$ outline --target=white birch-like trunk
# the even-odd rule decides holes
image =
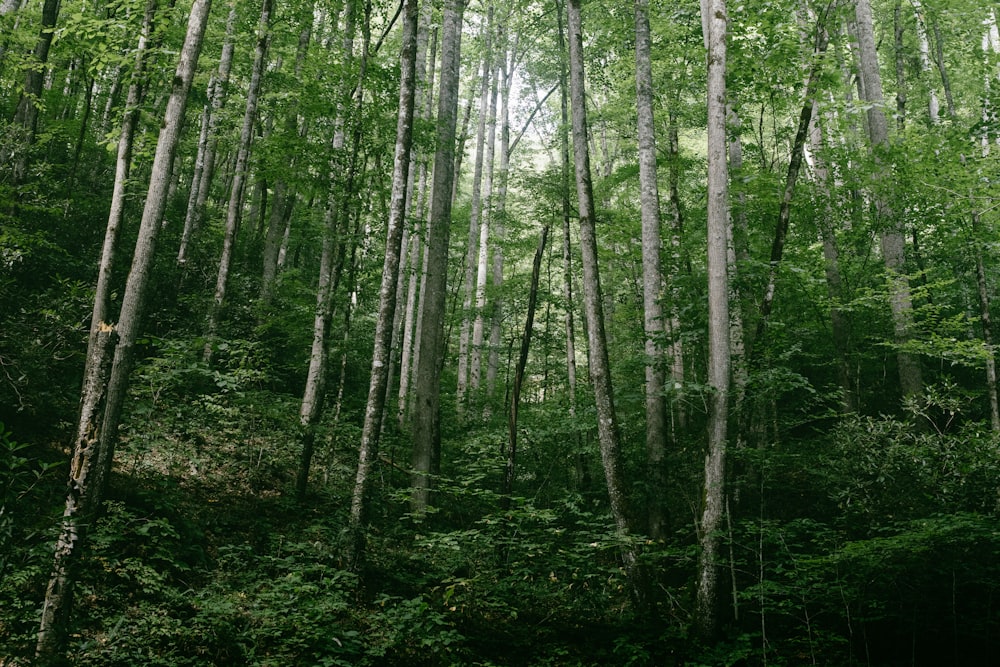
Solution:
[[[464,265],[462,319],[460,327],[457,372],[456,401],[460,414],[464,409],[469,379],[469,346],[472,318],[472,306],[476,283],[476,273],[481,221],[483,217],[483,174],[485,158],[488,110],[491,86],[490,79],[493,72],[492,56],[493,8],[491,3],[488,8],[482,31],[484,43],[474,162],[469,227]]]
[[[619,428],[614,402],[604,317],[597,250],[595,211],[588,146],[588,129],[584,67],[582,22],[580,0],[570,0],[568,6],[569,65],[575,176],[577,189],[578,209],[583,275],[584,305],[587,316],[591,382],[593,386],[598,423],[597,427],[602,462],[612,515],[618,535],[625,536],[633,533],[622,468]],[[625,546],[622,555],[631,577],[637,576],[635,547]]]
[[[225,101],[234,53],[234,42],[233,38],[237,16],[234,2],[230,2],[230,9],[227,19],[225,40],[223,45],[217,72],[210,81],[208,93],[209,101],[203,108],[199,145],[180,244],[176,262],[182,267],[186,266],[192,240],[199,228],[214,174],[218,143],[217,128],[220,112]]]
[[[912,337],[913,317],[909,280],[905,272],[905,243],[902,224],[888,200],[884,190],[891,181],[890,166],[884,163],[880,152],[888,147],[888,125],[884,111],[884,100],[875,45],[870,0],[856,0],[855,9],[861,78],[864,82],[864,99],[868,107],[867,115],[869,140],[875,163],[873,198],[881,232],[881,249],[889,283],[889,298],[894,330],[894,341],[897,346],[904,346]],[[918,356],[898,348],[896,356],[901,390],[904,397],[919,394],[923,391],[922,373]]]

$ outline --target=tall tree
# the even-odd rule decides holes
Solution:
[[[889,149],[888,125],[884,111],[884,100],[875,43],[870,0],[855,0],[855,10],[861,79],[863,83],[863,98],[866,103],[869,141],[875,162],[875,186],[872,194],[880,232],[882,256],[889,282],[889,297],[894,329],[894,342],[898,346],[896,355],[900,385],[904,397],[922,393],[923,383],[919,358],[903,347],[912,337],[913,322],[912,301],[909,282],[906,272],[905,244],[903,222],[893,209],[887,189],[891,181],[890,166],[884,153]]]
[[[650,495],[648,506],[648,530],[651,537],[658,540],[663,536],[665,519],[661,493],[665,490],[664,459],[666,435],[666,418],[664,358],[661,342],[663,333],[662,308],[663,277],[661,269],[661,225],[657,179],[655,128],[653,108],[653,88],[648,0],[634,0],[637,129],[639,148],[640,196],[642,227],[643,304],[646,360],[645,365],[646,445]]]
[[[416,42],[418,18],[418,0],[405,0],[400,65],[401,71],[391,198],[381,282],[368,396],[361,438],[358,464],[350,512],[349,562],[357,569],[362,557],[364,540],[362,532],[368,503],[367,498],[371,483],[371,469],[377,457],[385,403],[386,399],[397,296],[398,277],[402,247],[402,239],[408,195],[407,189],[413,131],[414,103],[416,83]]]
[[[150,178],[132,264],[127,280],[118,323],[97,322],[93,325],[101,340],[89,351],[93,356],[87,359],[80,414],[75,436],[66,503],[56,544],[54,563],[43,606],[36,650],[37,663],[45,665],[61,662],[65,648],[76,568],[89,526],[99,506],[113,458],[115,444],[130,373],[134,362],[135,345],[145,303],[156,242],[164,209],[170,170],[176,150],[188,94],[200,52],[212,0],[195,0],[192,6],[187,29],[151,168]]]
[[[618,533],[624,536],[633,533],[622,468],[619,426],[614,404],[597,251],[595,208],[589,156],[588,139],[589,131],[586,102],[582,21],[580,0],[568,0],[568,19],[570,92],[575,174],[583,274],[584,305],[587,323],[590,377],[595,396],[601,457],[612,514]],[[622,549],[626,567],[632,575],[637,575],[635,547],[628,546]]]
[[[15,183],[21,182],[26,176],[29,158],[28,153],[35,142],[39,112],[42,107],[42,97],[45,74],[49,53],[55,34],[55,28],[62,0],[44,0],[41,16],[41,25],[35,47],[25,68],[25,81],[13,120],[14,124],[20,126],[22,146],[14,149],[16,153],[6,158],[13,160],[13,177]]]
[[[459,339],[456,398],[459,410],[463,409],[469,382],[469,352],[470,332],[473,316],[472,307],[476,284],[478,249],[480,238],[480,226],[488,214],[484,211],[483,182],[490,94],[493,71],[492,37],[493,29],[493,7],[491,2],[487,8],[482,31],[484,43],[473,173],[469,230],[464,265],[462,316]],[[488,150],[492,154],[492,146]]]
[[[203,108],[197,153],[183,228],[176,261],[184,269],[187,265],[191,241],[199,229],[214,174],[218,144],[217,127],[221,110],[226,98],[235,47],[234,42],[234,35],[237,16],[235,2],[231,0],[226,25],[226,31],[217,71],[210,80],[208,87],[208,98]]]
[[[233,174],[226,219],[222,252],[220,257],[214,296],[208,312],[207,332],[203,355],[206,362],[211,360],[219,321],[227,289],[235,244],[244,206],[244,194],[254,127],[257,116],[257,108],[268,49],[271,37],[272,0],[262,0],[262,7],[258,26],[255,53]]]
[[[419,350],[414,387],[413,445],[411,458],[413,494],[411,500],[412,509],[418,514],[425,511],[429,503],[433,475],[438,472],[440,463],[440,380],[443,358],[448,255],[453,187],[455,142],[464,0],[446,0],[442,29],[436,145],[427,238],[427,259],[420,302],[422,311]]]
[[[720,539],[719,534],[725,510],[725,478],[730,382],[730,329],[727,249],[728,245],[728,175],[726,151],[727,94],[726,89],[726,47],[728,19],[725,0],[702,0],[702,22],[707,50],[708,158],[707,228],[708,240],[708,384],[711,391],[708,420],[708,449],[705,461],[704,486],[699,529],[699,554],[695,619],[697,632],[705,638],[713,637],[718,629]]]
[[[345,155],[346,135],[345,126],[348,116],[354,82],[350,74],[355,55],[356,21],[356,0],[348,0],[344,6],[342,37],[342,63],[336,93],[336,104],[329,178],[330,184],[324,214],[320,262],[309,363],[299,414],[301,451],[296,483],[296,495],[301,499],[305,496],[313,452],[316,428],[322,413],[327,371],[329,330],[332,317],[332,296],[334,292],[338,250],[337,246],[338,224],[342,216],[342,207],[349,199],[345,190],[352,179],[351,173],[358,149],[356,142],[352,147],[350,159]]]

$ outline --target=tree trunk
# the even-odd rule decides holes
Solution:
[[[881,154],[888,146],[888,125],[883,109],[884,101],[874,38],[870,0],[856,0],[855,7],[858,32],[858,49],[867,111],[869,140],[876,164],[875,183],[873,196],[881,230],[881,245],[884,264],[888,275],[895,344],[900,347],[909,341],[913,324],[912,302],[909,281],[905,273],[905,244],[902,225],[889,202],[885,191],[891,179],[890,165],[885,164]],[[919,358],[899,348],[896,353],[901,390],[904,397],[921,393],[923,388]]]
[[[493,183],[497,114],[497,101],[501,71],[497,64],[494,69],[487,122],[487,138],[484,159],[486,171],[483,188],[485,195],[480,218],[475,292],[474,317],[470,354],[469,385],[472,391],[479,391],[481,384],[482,359],[485,336],[485,317],[490,228],[493,221]],[[506,53],[501,53],[502,58],[506,58]]]
[[[49,52],[55,33],[55,26],[60,8],[61,0],[44,0],[41,17],[41,24],[37,42],[25,68],[25,82],[12,123],[20,126],[22,145],[14,148],[15,155],[6,157],[13,160],[13,178],[15,184],[22,182],[27,174],[30,150],[34,144],[37,130],[39,110],[42,106],[42,96],[45,73]]]
[[[588,323],[588,338],[591,380],[594,388],[601,456],[612,514],[618,534],[624,537],[633,533],[622,471],[619,429],[614,403],[608,351],[605,332],[603,307],[597,253],[595,210],[588,150],[588,127],[584,81],[584,70],[582,24],[580,0],[570,0],[568,6],[569,62],[573,144],[583,273],[584,304]],[[635,548],[627,545],[621,553],[631,577],[637,575]]]
[[[681,332],[680,305],[683,297],[678,286],[683,263],[682,237],[683,231],[683,215],[679,190],[680,166],[679,134],[676,108],[672,107],[669,113],[668,124],[668,149],[670,160],[668,181],[670,206],[672,216],[671,235],[671,255],[670,278],[671,296],[670,315],[666,332],[670,341],[670,370],[672,406],[671,415],[673,433],[685,428],[687,420],[683,394],[685,378],[684,353]]]
[[[718,632],[720,549],[720,532],[725,509],[725,472],[731,362],[728,269],[728,174],[726,158],[726,54],[727,16],[725,0],[702,0],[702,15],[708,54],[708,191],[707,200],[708,254],[708,384],[711,390],[708,420],[708,450],[705,461],[704,489],[699,530],[699,555],[695,617],[696,632],[704,638],[713,638]]]
[[[499,366],[499,357],[503,308],[503,300],[501,289],[503,283],[504,261],[503,241],[506,235],[505,215],[508,186],[510,157],[514,147],[511,143],[509,109],[518,39],[515,35],[513,44],[510,49],[510,62],[503,58],[501,74],[503,82],[501,94],[501,106],[500,113],[501,133],[499,150],[500,156],[496,203],[492,215],[493,236],[497,241],[493,249],[491,282],[494,292],[491,308],[491,330],[488,348],[489,352],[486,379],[486,394],[492,397],[495,393]]]
[[[208,91],[209,102],[204,106],[196,161],[180,244],[176,261],[183,269],[187,264],[191,240],[199,228],[214,174],[218,140],[216,129],[220,112],[225,100],[232,64],[234,49],[234,42],[233,38],[237,16],[234,2],[230,2],[230,9],[227,19],[225,40],[223,45],[217,72],[209,84]]]
[[[330,163],[329,188],[324,216],[321,254],[309,365],[299,415],[301,452],[296,481],[296,496],[300,501],[305,498],[314,447],[315,431],[322,412],[327,370],[329,329],[332,316],[331,298],[335,288],[335,258],[339,253],[336,240],[343,202],[348,200],[346,183],[352,180],[353,165],[347,168],[347,178],[342,173],[347,162],[353,163],[358,150],[356,142],[352,149],[354,154],[349,161],[344,159],[346,136],[344,128],[350,104],[351,78],[348,74],[354,59],[356,24],[355,3],[349,0],[344,7],[342,46],[343,60],[337,94],[337,106],[334,122],[335,133],[332,145],[333,152]]]
[[[493,6],[489,4],[483,29],[484,47],[474,162],[469,228],[464,265],[462,316],[459,339],[456,398],[459,413],[463,413],[469,378],[469,347],[473,300],[476,284],[478,250],[481,220],[486,217],[483,213],[483,171],[485,159],[488,111],[491,87],[490,80],[493,70],[492,56]]]
[[[213,300],[209,310],[203,358],[207,362],[211,361],[220,317],[226,293],[235,244],[244,204],[244,192],[250,152],[263,72],[271,35],[272,0],[263,0],[254,59],[234,171],[227,212],[223,245]]]
[[[986,362],[986,375],[987,391],[989,399],[991,428],[994,433],[1000,433],[1000,400],[998,400],[996,364],[992,341],[992,330],[990,312],[990,300],[983,255],[983,250],[981,238],[981,218],[979,212],[974,210],[972,216],[973,243],[975,244],[975,254],[977,283],[983,340],[987,351]]]
[[[87,529],[98,509],[113,459],[115,443],[130,372],[134,361],[134,345],[141,322],[157,236],[166,202],[166,189],[183,119],[185,105],[199,55],[211,0],[195,0],[153,160],[150,179],[132,265],[126,284],[118,325],[96,320],[92,326],[95,333],[93,347],[89,350],[65,508],[55,550],[54,563],[43,606],[36,650],[36,663],[43,665],[61,662],[67,636],[76,566]],[[95,312],[107,307],[95,301]]]
[[[509,509],[515,474],[517,443],[517,429],[520,398],[529,351],[536,307],[541,264],[550,227],[545,224],[534,257],[528,298],[525,328],[523,333],[512,387],[508,420],[508,433],[507,456],[503,480],[501,507],[505,512]]]
[[[657,179],[655,129],[653,106],[653,88],[648,0],[636,0],[634,8],[635,31],[636,93],[641,215],[642,222],[643,316],[645,339],[645,383],[646,449],[649,486],[647,528],[650,537],[658,540],[664,536],[665,514],[663,495],[666,487],[664,465],[666,437],[666,419],[664,357],[661,343],[663,328],[662,305],[663,276],[661,269],[661,225]]]
[[[411,155],[416,77],[417,0],[406,0],[400,60],[401,73],[391,200],[379,298],[369,390],[360,445],[359,459],[350,511],[348,561],[357,572],[363,557],[363,530],[371,481],[371,468],[377,457],[381,424],[388,387],[389,360],[391,353],[397,294],[398,275],[402,248],[401,244],[408,193],[407,189]]]
[[[822,56],[826,51],[828,43],[827,32],[824,25],[825,16],[821,16],[817,23],[815,41],[813,48],[812,63],[806,84],[805,97],[792,147],[782,198],[779,207],[779,212],[770,254],[768,279],[759,309],[759,317],[754,337],[751,341],[753,349],[748,345],[747,356],[751,357],[754,350],[759,350],[772,309],[776,287],[778,270],[783,256],[783,251],[791,219],[791,205],[812,121],[813,111],[816,105],[816,96],[823,65]]]
[[[440,461],[440,379],[444,346],[444,326],[447,291],[447,263],[455,163],[455,138],[464,0],[447,0],[445,7],[441,42],[442,47],[437,120],[437,137],[427,241],[427,257],[421,301],[422,316],[419,346],[419,360],[416,368],[413,431],[411,509],[418,515],[424,513],[429,503],[433,475],[438,472]]]
[[[408,260],[406,306],[402,329],[399,373],[400,379],[398,392],[397,419],[400,430],[404,430],[410,399],[410,382],[415,364],[415,344],[414,335],[417,315],[419,311],[417,301],[418,289],[423,273],[423,266],[420,262],[423,256],[421,227],[426,218],[426,199],[428,180],[428,161],[426,156],[421,155],[417,162],[416,204],[411,214],[415,224],[409,240],[410,244]],[[433,88],[437,46],[437,32],[435,28],[428,58],[429,70],[424,73],[419,60],[417,75],[420,82],[426,85],[426,93],[422,98],[423,108],[421,114],[422,119],[429,122],[433,109]],[[425,3],[422,12],[421,22],[425,22],[423,15],[426,8],[429,13],[430,3]],[[422,96],[422,91],[418,88],[417,96]],[[426,20],[429,25],[429,15]]]

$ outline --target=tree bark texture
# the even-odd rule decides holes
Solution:
[[[483,29],[484,50],[481,76],[471,199],[470,218],[464,265],[462,316],[459,339],[456,398],[459,413],[463,412],[469,380],[469,346],[471,329],[473,296],[475,291],[476,275],[481,222],[484,218],[483,211],[483,174],[485,158],[488,112],[491,86],[490,81],[493,70],[492,56],[493,8],[491,3],[488,8]]]
[[[447,0],[445,7],[442,32],[436,147],[427,240],[427,259],[421,301],[422,312],[418,362],[414,384],[412,470],[412,487],[411,508],[417,514],[422,514],[429,504],[433,475],[437,473],[440,461],[440,380],[444,342],[444,326],[447,291],[447,262],[455,163],[455,138],[464,0]]]
[[[206,362],[210,362],[227,289],[235,244],[244,206],[244,194],[254,127],[257,115],[257,106],[260,93],[262,77],[270,40],[272,0],[263,0],[258,27],[257,41],[236,159],[228,204],[222,252],[220,258],[214,295],[208,314],[206,340],[203,357]]]
[[[350,535],[349,562],[356,570],[362,557],[364,540],[363,529],[371,480],[371,468],[377,457],[381,424],[388,387],[388,377],[397,299],[397,290],[407,198],[407,191],[413,130],[417,25],[418,21],[417,0],[405,0],[402,42],[400,60],[401,72],[391,198],[385,252],[382,273],[369,390],[360,445],[359,458],[350,512],[349,528]]]
[[[572,130],[583,275],[584,305],[587,317],[591,381],[594,389],[602,464],[613,517],[618,533],[623,536],[632,534],[631,523],[622,468],[619,428],[614,404],[597,254],[595,209],[589,157],[581,8],[579,0],[570,0],[568,4],[570,95],[572,114]],[[623,554],[627,569],[633,574],[637,556],[633,547],[624,547]]]
[[[884,100],[875,44],[870,0],[856,0],[855,6],[861,78],[864,82],[864,99],[868,107],[867,115],[869,139],[875,162],[875,185],[873,194],[878,224],[881,230],[881,248],[889,283],[889,298],[894,330],[894,341],[897,346],[904,346],[912,337],[913,317],[909,280],[905,272],[905,243],[903,226],[887,198],[886,187],[891,177],[883,153],[889,145],[887,120],[884,111]],[[896,356],[901,390],[904,397],[919,394],[924,389],[919,358],[914,354],[898,349]]]
[[[655,126],[653,108],[653,84],[651,64],[651,44],[648,0],[636,0],[634,8],[636,43],[635,48],[637,125],[640,179],[640,204],[642,224],[643,322],[644,326],[646,443],[649,488],[647,524],[648,534],[655,539],[663,538],[665,519],[662,495],[665,490],[664,460],[666,443],[666,416],[664,355],[661,343],[663,332],[662,300],[663,292],[663,277],[661,267],[661,223],[657,180]]]
[[[704,487],[699,528],[699,555],[695,615],[696,632],[704,638],[713,638],[718,631],[719,581],[721,552],[719,532],[722,527],[725,509],[725,474],[731,363],[728,270],[728,173],[726,155],[727,104],[726,99],[726,52],[727,16],[725,0],[706,0],[703,22],[706,32],[708,75],[708,252],[708,383],[711,391],[708,420],[708,450],[705,461]]]
[[[134,346],[141,322],[160,223],[166,204],[166,190],[183,119],[187,98],[201,48],[211,1],[195,0],[153,159],[151,174],[132,265],[126,283],[118,325],[97,322],[99,340],[87,362],[86,376],[81,396],[81,410],[73,452],[66,502],[55,550],[54,563],[43,606],[36,650],[37,664],[49,664],[61,661],[67,636],[75,571],[88,525],[96,514],[112,462],[119,423],[134,357]],[[110,368],[106,358],[113,353]]]

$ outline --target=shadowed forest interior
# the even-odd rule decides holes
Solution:
[[[992,327],[1000,272],[1000,6],[978,0],[301,0],[0,0],[0,665],[481,665],[979,666],[1000,664],[1000,413]]]

